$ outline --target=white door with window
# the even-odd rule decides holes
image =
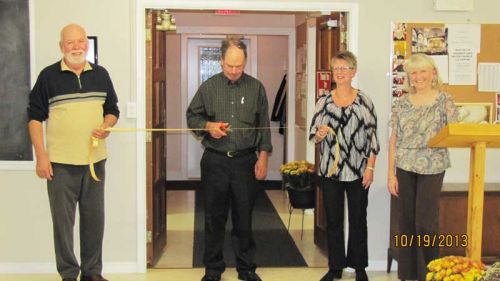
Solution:
[[[212,76],[222,71],[220,63],[220,46],[222,41],[225,36],[221,37],[201,37],[197,38],[190,36],[187,41],[187,82],[187,100],[186,107],[183,112],[186,112],[187,108],[199,87],[202,83]],[[185,138],[187,150],[187,179],[199,179],[201,174],[199,163],[203,153],[203,148],[200,140],[192,133]],[[247,60],[245,72],[252,76],[257,77],[256,56],[256,36],[245,36],[244,42],[247,46]]]

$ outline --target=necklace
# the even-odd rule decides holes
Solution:
[[[338,89],[335,90],[334,93],[336,97],[337,98],[343,100],[348,100],[353,98],[356,94],[356,90],[353,88],[351,88],[346,94],[342,95],[340,95]]]
[[[351,92],[347,91],[346,95],[339,95],[338,89],[332,91],[332,98],[334,102],[337,106],[344,107],[350,106],[354,101],[355,101],[357,92],[355,89],[351,88],[350,91]]]

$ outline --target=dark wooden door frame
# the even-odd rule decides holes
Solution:
[[[147,132],[146,139],[146,185],[147,207],[147,261],[148,267],[153,267],[156,263],[161,255],[166,244],[166,172],[166,135],[162,132]],[[166,128],[166,33],[162,31],[156,30],[156,19],[161,10],[146,10],[146,20],[147,32],[151,32],[146,37],[146,128]]]

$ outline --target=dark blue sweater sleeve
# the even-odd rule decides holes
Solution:
[[[103,110],[104,116],[110,114],[111,114],[119,118],[120,112],[117,103],[118,103],[118,99],[111,79],[108,73],[105,69],[103,69],[106,76],[107,84],[107,94],[105,102],[103,106]]]
[[[43,70],[38,77],[36,82],[33,88],[30,93],[29,99],[29,103],[27,111],[28,111],[28,116],[29,120],[37,120],[41,122],[45,121],[48,117],[49,108],[48,105],[49,94],[48,91],[48,86],[46,80],[46,74]]]

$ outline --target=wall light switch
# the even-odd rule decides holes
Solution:
[[[137,116],[137,110],[136,103],[134,102],[127,102],[127,118],[136,118]]]

